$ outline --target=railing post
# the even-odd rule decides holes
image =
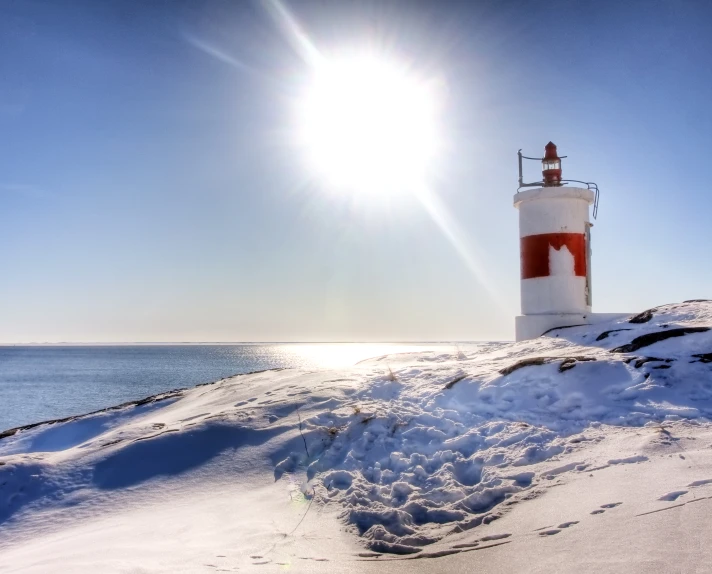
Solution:
[[[521,149],[519,149],[518,152],[518,157],[519,177],[518,179],[519,187],[523,187],[523,173],[522,158]]]

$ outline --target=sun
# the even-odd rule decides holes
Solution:
[[[371,56],[324,59],[315,70],[311,81],[299,100],[299,141],[305,152],[310,169],[329,187],[367,193],[390,193],[405,190],[424,179],[432,167],[439,144],[436,91],[433,85],[395,62]]]

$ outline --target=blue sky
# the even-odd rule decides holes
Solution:
[[[417,200],[404,194],[386,202],[333,192],[311,177],[289,138],[295,95],[310,70],[259,2],[1,1],[0,12],[0,342],[460,340],[511,339],[519,302],[518,216],[511,203],[516,187],[516,150],[537,156],[550,139],[558,144],[566,177],[596,181],[601,189],[601,208],[593,232],[594,311],[638,311],[658,304],[711,295],[712,195],[708,183],[712,135],[712,6],[703,1],[575,2],[285,2],[317,48],[326,52],[368,44],[447,86],[441,117],[448,148],[431,183],[466,251],[479,261],[481,273],[473,273]]]

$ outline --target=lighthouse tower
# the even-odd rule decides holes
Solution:
[[[514,205],[519,211],[519,222],[521,261],[521,314],[515,321],[516,337],[518,341],[537,337],[553,328],[593,323],[620,317],[626,314],[592,314],[590,229],[589,208],[597,203],[598,187],[593,183],[573,182],[581,186],[568,186],[562,179],[561,161],[555,144],[550,142],[546,145],[544,158],[526,158],[520,154],[520,187],[514,198]],[[521,159],[536,159],[542,162],[542,182],[523,184],[521,170]]]

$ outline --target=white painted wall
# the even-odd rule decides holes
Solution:
[[[585,233],[585,227],[589,219],[589,207],[594,201],[594,193],[587,189],[562,186],[558,187],[534,188],[524,190],[514,195],[514,206],[519,209],[519,221],[520,237],[539,234],[560,232],[567,233]]]
[[[590,313],[590,307],[586,304],[585,289],[585,277],[568,276],[555,276],[534,278],[521,281],[521,311],[523,315],[574,313]]]
[[[519,209],[520,237],[550,233],[574,233],[585,234],[589,220],[589,206],[594,200],[594,193],[587,189],[563,186],[526,189],[514,195],[514,206]],[[574,276],[573,257],[565,247],[560,250],[550,249],[550,268],[551,276],[526,279],[521,279],[521,309],[523,314],[573,313],[580,314],[591,313],[591,307],[587,300],[586,291],[586,278]]]

